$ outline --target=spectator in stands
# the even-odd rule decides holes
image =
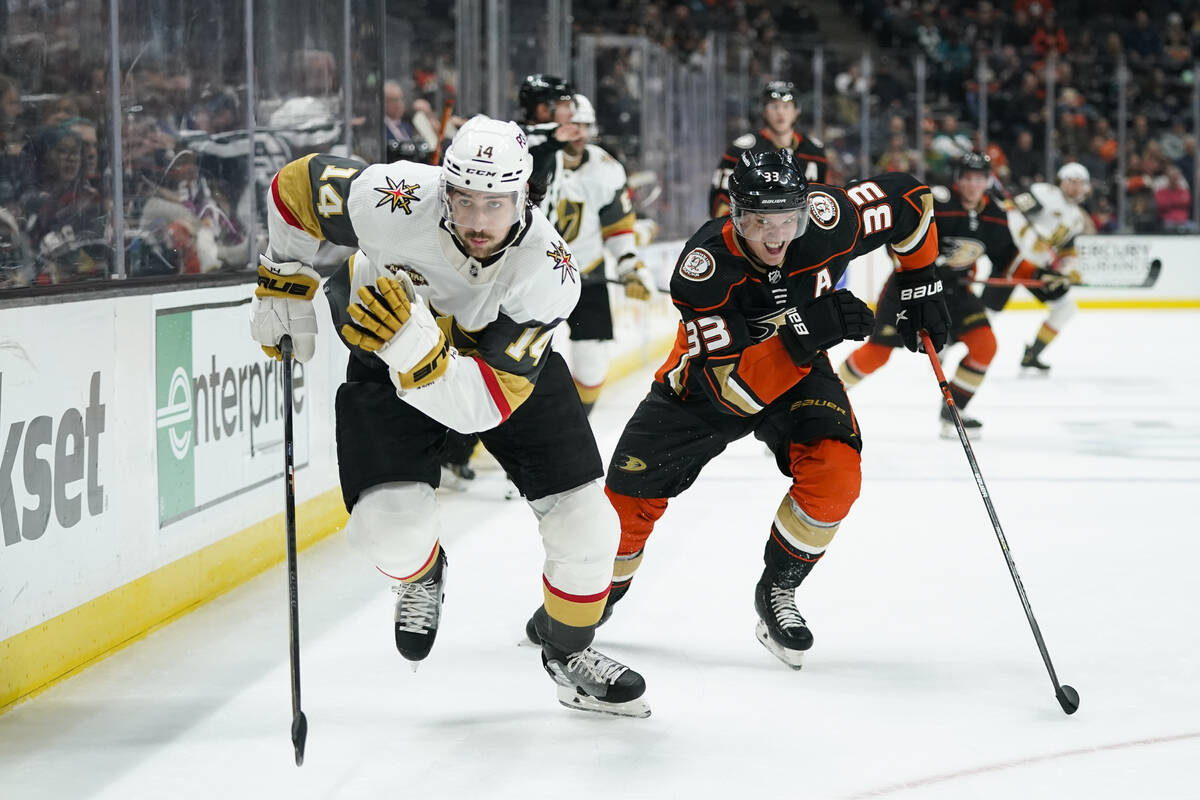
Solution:
[[[1087,168],[1093,182],[1106,183],[1109,176],[1109,159],[1105,158],[1103,153],[1105,146],[1104,136],[1094,135],[1090,138],[1087,150],[1077,159]]]
[[[1135,233],[1160,233],[1162,229],[1162,221],[1158,213],[1152,193],[1149,189],[1140,189],[1129,193],[1128,222]]]
[[[414,141],[419,135],[406,112],[405,98],[403,89],[398,82],[389,80],[384,83],[384,124],[385,146],[393,150],[393,143]]]
[[[1172,164],[1166,168],[1165,183],[1154,192],[1154,198],[1164,231],[1174,233],[1183,233],[1195,231],[1196,227],[1192,219],[1192,195],[1188,184],[1178,166]]]
[[[1042,180],[1042,169],[1044,165],[1044,159],[1041,154],[1034,150],[1034,139],[1031,131],[1027,129],[1021,129],[1017,136],[1015,147],[1008,154],[1009,168],[1012,182],[1022,188],[1027,189],[1032,183]]]
[[[17,212],[20,186],[23,182],[21,151],[24,143],[18,121],[22,110],[19,87],[14,80],[6,76],[0,75],[0,207],[6,208],[11,212]]]
[[[1100,194],[1094,194],[1095,209],[1090,215],[1094,226],[1098,234],[1112,233],[1117,231],[1117,217],[1107,196]]]
[[[1145,9],[1139,9],[1135,15],[1135,25],[1124,35],[1124,44],[1127,54],[1134,62],[1149,63],[1160,55],[1162,48],[1162,40],[1156,28],[1151,25],[1150,17]]]
[[[96,122],[82,117],[74,117],[62,123],[71,130],[80,138],[82,145],[82,156],[81,179],[94,189],[103,193],[102,182],[100,171],[98,126]]]
[[[920,154],[907,146],[906,135],[902,132],[890,134],[888,147],[881,155],[877,163],[876,172],[900,172],[915,173],[919,171]]]

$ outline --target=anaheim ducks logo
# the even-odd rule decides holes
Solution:
[[[685,256],[679,268],[679,272],[682,277],[694,281],[704,281],[715,273],[715,260],[709,252],[702,248],[695,248]]]
[[[628,472],[639,472],[647,470],[647,465],[643,460],[631,455],[623,455],[624,462],[615,466],[617,469]]]
[[[835,199],[827,193],[819,191],[814,191],[809,194],[809,203],[810,219],[820,227],[827,230],[836,227],[840,214],[839,208]]]
[[[942,265],[953,268],[963,268],[973,265],[986,251],[985,245],[978,240],[965,237],[944,236],[940,238],[939,247]]]
[[[577,280],[578,269],[573,261],[572,255],[563,242],[559,242],[550,250],[546,251],[546,255],[551,258],[554,263],[553,270],[560,271],[561,283],[565,283],[568,277],[574,282]]]
[[[748,332],[755,343],[763,341],[776,333],[778,329],[785,321],[785,311],[780,310],[758,317],[746,319]]]
[[[406,215],[410,215],[412,211],[410,207],[410,202],[419,202],[420,198],[416,196],[415,192],[420,189],[420,185],[409,185],[402,177],[398,183],[389,176],[385,176],[387,186],[374,187],[374,191],[383,195],[377,204],[377,208],[390,204],[390,211],[395,212],[398,208],[403,210]]]

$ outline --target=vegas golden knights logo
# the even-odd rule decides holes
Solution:
[[[583,217],[583,204],[566,198],[559,201],[556,211],[556,228],[567,243],[575,240],[579,234]]]

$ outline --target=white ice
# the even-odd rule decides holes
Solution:
[[[390,587],[338,534],[300,555],[303,704],[310,726],[304,767],[292,763],[285,570],[278,567],[0,716],[0,796],[6,799],[419,798],[1156,798],[1200,798],[1200,531],[1195,512],[1200,485],[1200,379],[1193,347],[1200,332],[1200,311],[1082,312],[1047,352],[1051,378],[1019,378],[1016,363],[1042,316],[1012,311],[996,320],[1000,351],[970,412],[986,423],[978,460],[1060,680],[1078,689],[1082,707],[1069,718],[1060,709],[961,446],[937,437],[938,391],[925,357],[901,352],[852,394],[865,441],[863,494],[798,598],[817,640],[802,671],[787,670],[755,641],[752,592],[770,519],[787,485],[757,440],[744,439],[711,464],[694,488],[672,503],[649,543],[644,567],[596,646],[645,674],[653,716],[644,720],[602,717],[561,708],[535,649],[518,646],[526,618],[540,601],[540,542],[522,501],[505,502],[498,474],[485,471],[469,494],[442,496],[450,572],[443,626],[432,654],[415,674],[392,648]],[[592,417],[605,458],[648,382],[650,370],[609,388]]]

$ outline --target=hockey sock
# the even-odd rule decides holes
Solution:
[[[839,368],[838,373],[840,378],[847,387],[855,385],[868,375],[880,368],[886,363],[890,356],[892,348],[874,343],[867,342],[851,353],[845,362]]]
[[[1056,337],[1059,333],[1047,323],[1043,323],[1039,330],[1035,339],[1030,346],[1030,354],[1033,358],[1037,358]]]
[[[997,346],[994,334],[989,325],[968,331],[958,338],[968,347],[968,352],[959,364],[951,381],[950,390],[956,404],[961,411],[980,388],[988,368],[995,355]]]

